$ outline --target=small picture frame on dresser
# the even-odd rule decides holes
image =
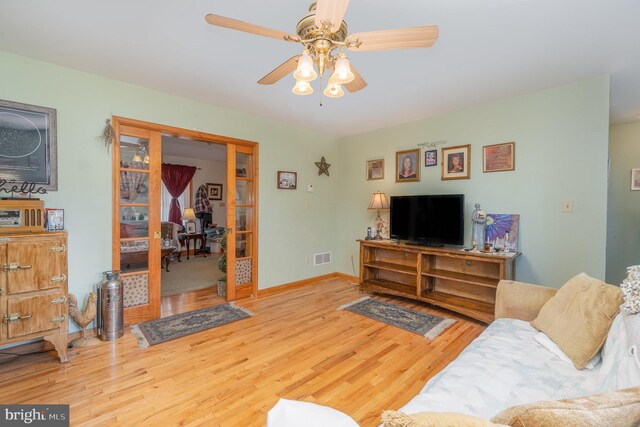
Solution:
[[[46,208],[46,227],[47,231],[59,231],[64,230],[64,209],[60,209]]]

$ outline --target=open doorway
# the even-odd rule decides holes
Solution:
[[[227,148],[225,144],[217,144],[188,140],[167,135],[162,135],[161,231],[163,240],[162,247],[161,293],[163,304],[172,314],[176,314],[176,303],[190,298],[187,293],[202,291],[198,295],[207,297],[207,301],[212,305],[224,302],[224,295],[226,291],[225,272],[220,267],[224,234],[227,226],[227,215],[225,186],[227,175]]]

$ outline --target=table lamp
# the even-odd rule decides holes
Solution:
[[[194,222],[196,218],[195,213],[193,208],[185,208],[185,209],[182,216],[182,220],[188,222],[186,223],[193,222]]]
[[[390,206],[384,193],[377,191],[379,192],[374,192],[369,207],[368,205],[368,210],[377,209],[377,216],[375,220],[376,232],[376,236],[372,239],[377,240],[383,240],[381,233],[383,226],[383,221],[380,215],[380,209],[389,209]]]

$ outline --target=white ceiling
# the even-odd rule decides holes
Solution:
[[[163,157],[168,155],[194,159],[199,159],[226,162],[226,145],[222,144],[213,144],[192,140],[166,136],[162,135],[162,151]]]
[[[289,92],[294,82],[289,76],[272,86],[259,86],[256,81],[285,60],[301,51],[300,45],[211,26],[204,22],[206,13],[214,13],[293,33],[297,21],[307,10],[310,0],[230,1],[113,0],[107,3],[83,0],[32,1],[0,0],[0,50],[11,52],[229,108],[340,135],[351,134],[401,123],[499,99],[607,74],[611,75],[611,119],[616,123],[640,120],[640,0],[352,0],[345,19],[351,32],[435,24],[440,27],[440,38],[432,49],[351,53],[351,61],[370,84],[364,91],[320,104],[318,85],[315,94],[309,97],[298,97]]]

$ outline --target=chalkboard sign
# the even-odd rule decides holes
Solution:
[[[20,184],[24,182],[34,183],[50,191],[57,191],[57,161],[56,110],[48,108],[8,101],[0,100],[0,180]]]

